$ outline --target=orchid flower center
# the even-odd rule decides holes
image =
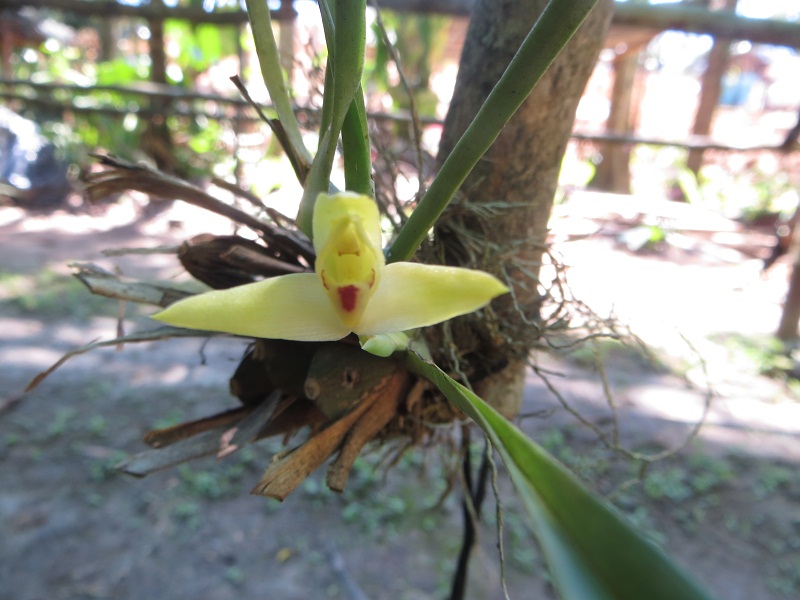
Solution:
[[[368,302],[374,291],[383,261],[379,249],[374,248],[368,235],[365,230],[363,220],[358,214],[348,212],[332,224],[327,239],[319,250],[315,267],[327,294],[342,321],[350,328],[354,328],[360,321]]]

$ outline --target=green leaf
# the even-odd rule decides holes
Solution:
[[[372,176],[371,150],[367,119],[362,89],[359,88],[346,114],[342,129],[342,145],[344,161],[345,186],[347,190],[370,196],[375,198]]]
[[[392,262],[408,260],[415,252],[463,182],[531,91],[594,6],[597,0],[551,0],[535,24],[470,125],[447,158],[417,207],[399,233],[387,254],[387,261]]]
[[[246,4],[262,74],[279,119],[293,147],[294,154],[311,163],[311,156],[304,144],[297,120],[294,113],[282,70],[280,65],[279,54],[273,33],[270,13],[266,0],[246,0]]]
[[[321,1],[320,6],[329,54],[322,112],[326,120],[330,119],[329,128],[320,132],[321,141],[307,178],[296,221],[300,229],[310,236],[312,228],[311,223],[314,203],[318,194],[328,192],[330,187],[330,175],[335,155],[336,146],[346,118],[356,95],[361,90],[360,83],[363,70],[366,39],[366,0],[335,0],[334,11],[330,10],[329,2]],[[355,128],[360,126],[354,118],[351,128],[358,135]],[[359,176],[356,182],[363,188],[363,178]],[[348,137],[352,146],[354,135]],[[364,193],[366,190],[352,190]]]
[[[448,376],[435,365],[424,360],[412,352],[407,352],[406,364],[412,371],[434,383],[447,398],[481,427],[501,456],[522,499],[542,548],[559,594],[565,600],[710,600],[709,596],[690,578],[674,565],[666,555],[642,536],[612,507],[585,487],[575,476],[520,430],[471,391]]]

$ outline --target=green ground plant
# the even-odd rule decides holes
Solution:
[[[73,277],[48,270],[43,270],[34,275],[22,275],[10,273],[0,274],[0,303],[16,308],[22,315],[35,314],[44,319],[57,319],[69,316],[83,322],[98,316],[115,316],[118,311],[118,304],[113,300],[97,296],[86,297],[85,288]]]

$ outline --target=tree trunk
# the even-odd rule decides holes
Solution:
[[[479,393],[508,415],[518,410],[527,355],[540,335],[538,275],[545,248],[547,229],[563,155],[569,138],[577,105],[601,48],[613,8],[611,0],[601,0],[466,181],[458,197],[436,225],[434,247],[437,259],[448,264],[471,266],[492,272],[510,284],[512,293],[493,303],[494,315],[471,315],[451,322],[433,332],[432,347],[440,349],[436,361],[479,382]],[[461,60],[459,72],[440,147],[439,160],[447,156],[472,119],[546,5],[546,0],[478,0],[474,7]]]

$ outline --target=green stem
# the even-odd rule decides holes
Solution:
[[[319,193],[329,191],[331,172],[337,143],[347,114],[360,88],[361,76],[363,71],[366,35],[366,0],[335,0],[333,14],[334,22],[325,24],[326,38],[329,49],[328,69],[332,70],[332,77],[326,77],[326,87],[323,97],[323,114],[330,114],[330,127],[320,132],[321,142],[307,178],[296,221],[299,228],[311,238],[313,207]],[[331,18],[330,11],[322,10],[323,20],[328,22]]]
[[[445,161],[429,188],[387,252],[387,262],[394,262],[410,259],[476,164],[489,148],[504,127],[581,24],[598,0],[551,0],[535,24],[470,125]]]
[[[374,197],[374,188],[371,174],[372,168],[370,150],[371,150],[364,99],[362,91],[360,87],[345,117],[341,133],[344,162],[345,185],[347,190]]]
[[[262,75],[281,123],[292,145],[295,155],[303,158],[308,164],[313,159],[304,144],[297,120],[294,113],[282,70],[280,65],[279,54],[273,33],[270,12],[265,0],[246,0],[246,4]]]

